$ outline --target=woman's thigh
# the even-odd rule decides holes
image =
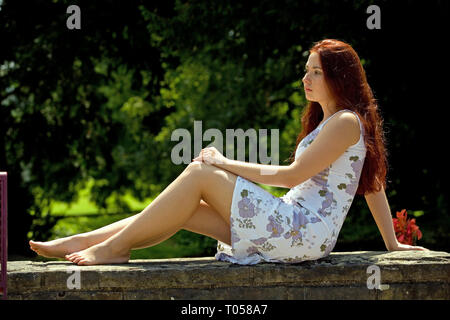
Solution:
[[[201,199],[196,210],[180,229],[173,230],[161,236],[157,243],[151,243],[151,246],[166,240],[182,229],[208,236],[217,240],[221,241],[230,245],[231,243],[230,219],[232,198],[237,177],[235,174],[211,165],[201,162],[191,162],[184,173],[192,176],[193,188],[199,188],[201,193]],[[144,244],[139,248],[148,246],[150,244]],[[184,210],[180,206],[179,210]]]
[[[229,222],[230,221],[226,222],[220,214],[213,208],[208,204],[205,201],[201,200],[197,209],[193,216],[183,225],[182,229],[201,234],[223,242],[231,245],[231,234]]]
[[[189,165],[189,169],[199,186],[201,194],[201,198],[218,213],[229,226],[230,220],[232,199],[237,178],[237,175],[217,167],[201,162],[194,162]]]

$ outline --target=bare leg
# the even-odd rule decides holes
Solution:
[[[125,227],[127,225],[133,220],[135,216],[130,216],[130,217],[120,220],[96,230],[54,240],[45,242],[41,242],[30,240],[29,242],[31,250],[42,256],[52,258],[64,258],[65,255],[78,251],[83,250],[91,246],[102,242]]]
[[[104,241],[124,228],[135,219],[136,215],[120,220],[96,230],[71,236],[45,242],[41,242],[30,240],[29,242],[31,250],[42,256],[52,258],[63,258],[68,254],[86,249],[94,245]]]
[[[108,239],[132,222],[137,214],[115,222],[111,224],[95,230],[80,234],[50,241],[46,242],[40,242],[30,241],[30,248],[41,256],[53,258],[63,258],[69,254],[86,249],[92,246],[100,243]],[[221,241],[230,245],[230,228],[229,223],[225,222],[217,211],[202,200],[201,200],[194,215],[189,219],[182,229],[208,236]],[[157,241],[152,241],[134,249],[145,248],[162,242],[173,236],[177,231],[162,235]]]
[[[225,221],[229,221],[232,196],[236,179],[236,175],[203,163],[193,163],[173,182],[140,214],[124,228],[103,242],[80,252],[77,252],[66,257],[70,261],[83,265],[127,262],[129,258],[129,252],[133,248],[156,243],[161,236],[176,232],[182,228],[194,214],[202,197],[217,210]]]

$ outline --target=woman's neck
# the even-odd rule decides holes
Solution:
[[[335,113],[343,109],[343,108],[336,107],[336,105],[333,101],[333,103],[324,104],[320,104],[323,112],[323,118],[320,124],[323,122]]]

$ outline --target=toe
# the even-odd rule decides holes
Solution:
[[[75,262],[76,258],[77,257],[73,257],[67,260],[71,261],[73,263],[77,263]]]
[[[77,256],[77,253],[76,252],[71,254],[66,255],[66,258],[70,260],[71,259]]]
[[[73,254],[68,256],[67,257],[66,259],[73,262],[77,257],[77,256]]]
[[[78,264],[79,261],[83,260],[83,257],[76,256],[78,257],[75,257],[72,261],[77,264]]]
[[[81,259],[76,263],[79,265],[87,265],[87,261],[85,259]]]

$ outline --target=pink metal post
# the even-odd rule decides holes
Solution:
[[[7,210],[7,172],[0,172],[0,211],[1,215],[0,220],[0,295],[3,299],[7,299],[7,249]]]

